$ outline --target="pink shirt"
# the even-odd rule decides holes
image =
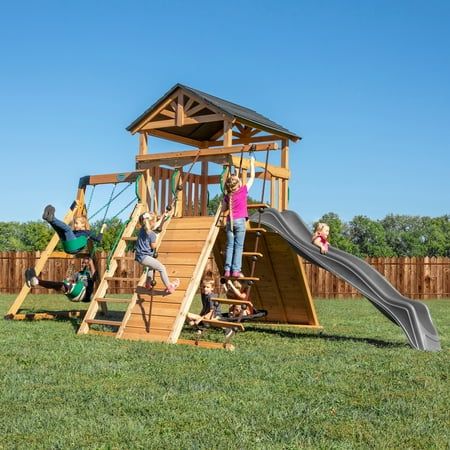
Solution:
[[[234,193],[225,195],[224,201],[230,211],[229,220],[234,220],[248,217],[247,204],[248,190],[246,185],[242,186]]]

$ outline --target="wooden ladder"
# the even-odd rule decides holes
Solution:
[[[90,328],[91,325],[102,325],[106,326],[117,327],[118,331],[114,334],[119,337],[124,325],[128,319],[127,313],[131,305],[136,302],[137,294],[133,294],[132,298],[123,298],[107,297],[106,295],[110,281],[121,280],[121,277],[114,276],[118,266],[118,261],[125,258],[125,254],[127,242],[137,239],[132,236],[138,222],[140,216],[144,211],[145,207],[143,203],[139,202],[135,206],[131,214],[130,219],[123,232],[119,242],[111,256],[108,268],[104,273],[78,331],[78,334],[85,334],[91,332],[98,334],[100,333]],[[100,319],[96,318],[99,308],[106,312],[108,303],[121,304],[129,304],[126,312],[121,320],[116,320]],[[146,278],[146,273],[143,273],[140,278],[133,280],[138,281],[138,285],[144,285]],[[134,279],[126,278],[129,281]],[[111,334],[111,331],[105,334]]]

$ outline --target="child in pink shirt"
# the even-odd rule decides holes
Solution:
[[[328,253],[329,245],[328,239],[329,233],[329,227],[326,223],[322,223],[318,222],[316,226],[315,231],[312,237],[312,243],[319,247],[321,253],[324,254]]]
[[[242,277],[241,269],[242,265],[242,255],[244,244],[246,229],[246,222],[248,217],[247,204],[248,193],[254,181],[255,173],[254,157],[250,157],[250,177],[244,186],[237,175],[230,176],[225,183],[225,190],[226,194],[223,201],[223,209],[224,213],[227,217],[226,227],[227,239],[224,273],[224,277]]]

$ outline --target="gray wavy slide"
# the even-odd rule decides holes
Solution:
[[[349,283],[363,295],[384,315],[403,329],[411,346],[419,350],[436,351],[441,349],[438,335],[433,323],[427,306],[420,302],[409,299],[400,294],[378,271],[361,259],[331,246],[327,255],[322,255],[317,247],[311,243],[312,236],[306,225],[295,212],[288,210],[281,212],[271,208],[267,208],[261,213],[252,214],[251,221],[260,223],[276,232],[287,241],[297,254]]]

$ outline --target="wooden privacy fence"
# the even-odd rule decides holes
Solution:
[[[403,257],[399,258],[367,258],[366,261],[374,267],[383,275],[405,296],[416,299],[443,298],[450,298],[450,258],[438,257],[411,258]],[[26,268],[33,267],[40,252],[0,252],[0,293],[18,293],[24,281],[24,272]],[[313,297],[328,298],[356,298],[361,297],[355,289],[323,269],[309,263],[305,262],[306,273]],[[81,262],[77,259],[64,259],[50,259],[41,275],[45,279],[58,281],[64,279],[71,266],[74,271],[79,269]],[[131,260],[120,260],[117,277],[139,278],[142,270],[141,266]],[[131,293],[135,283],[131,281],[114,281],[110,293]],[[99,252],[97,256],[100,274],[105,270],[107,252]],[[218,272],[212,259],[210,259],[207,270],[212,270],[214,274],[218,276]],[[40,289],[35,292],[48,293],[47,289]]]

